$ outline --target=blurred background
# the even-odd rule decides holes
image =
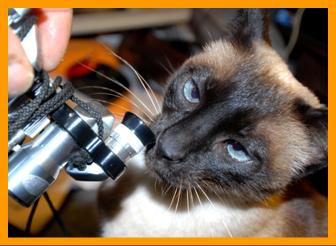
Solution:
[[[134,69],[147,81],[157,97],[162,98],[167,79],[188,57],[200,51],[206,43],[225,37],[227,33],[226,26],[235,15],[236,9],[74,9],[72,34],[68,49],[63,61],[52,74],[59,75],[70,80],[76,88],[106,105],[118,120],[127,111],[132,111],[141,115],[143,109],[133,106],[134,94],[150,105]],[[328,105],[328,9],[270,9],[270,34],[273,47],[287,63],[298,80],[310,88],[324,104]],[[9,237],[34,236],[42,237],[59,236],[94,237],[99,235],[99,213],[96,201],[97,190],[100,184],[87,182],[75,182],[63,172],[48,191],[56,210],[56,218],[43,198],[35,212],[29,232],[25,230],[31,209],[22,207],[9,197]],[[323,195],[327,196],[327,168],[308,178]],[[112,80],[118,81],[124,86],[116,85]],[[59,217],[62,221],[60,225]]]

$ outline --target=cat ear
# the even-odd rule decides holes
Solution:
[[[246,47],[250,47],[254,41],[264,41],[270,44],[269,32],[268,27],[268,11],[265,9],[239,9],[238,13],[231,26],[231,30],[232,36],[231,38],[232,42],[237,43]]]
[[[308,164],[305,169],[304,176],[306,176],[318,170],[328,166],[328,111],[327,107],[323,106],[319,108],[313,108],[310,106],[303,103],[299,103],[299,114],[301,114],[303,123],[304,123],[308,130],[309,138],[310,136],[311,145],[315,150],[312,156],[311,160]]]

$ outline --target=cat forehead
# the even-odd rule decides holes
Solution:
[[[213,42],[204,47],[203,52],[189,59],[186,64],[201,66],[209,68],[212,72],[212,76],[219,81],[231,81],[228,79],[235,76],[243,70],[253,73],[253,77],[263,78],[263,86],[271,88],[275,85],[285,94],[286,94],[290,97],[301,99],[313,107],[320,107],[319,99],[306,87],[296,80],[286,64],[278,54],[267,44],[263,42],[255,42],[252,48],[248,49],[243,49],[237,45],[228,41],[220,40],[219,41]]]

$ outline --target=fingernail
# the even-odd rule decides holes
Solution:
[[[10,97],[19,95],[23,93],[29,89],[33,81],[34,76],[33,73],[32,68],[28,66],[24,66],[24,65],[16,61],[17,62],[10,62],[9,60],[8,69],[8,93]]]

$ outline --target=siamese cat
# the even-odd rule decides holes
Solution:
[[[108,237],[280,237],[327,236],[327,199],[316,191],[302,178],[307,174],[326,166],[328,161],[328,115],[326,107],[322,105],[314,94],[295,79],[285,63],[272,48],[269,40],[266,11],[258,9],[242,9],[231,24],[229,37],[207,45],[202,52],[190,58],[171,76],[162,105],[162,110],[151,127],[156,136],[156,144],[145,152],[145,165],[131,163],[126,174],[116,183],[104,183],[99,193],[99,207],[102,214],[102,236]]]

